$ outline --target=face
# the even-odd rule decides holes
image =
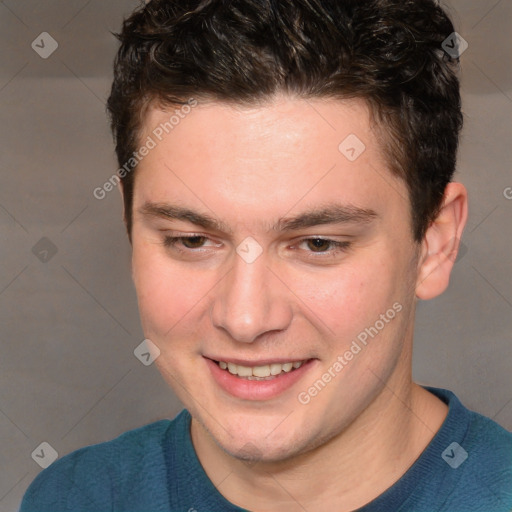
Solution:
[[[411,341],[418,249],[413,240],[406,185],[389,171],[373,134],[368,109],[362,100],[302,100],[281,96],[266,106],[246,110],[215,102],[194,107],[160,142],[154,131],[173,114],[153,108],[146,117],[143,141],[152,136],[157,145],[140,162],[135,179],[133,213],[133,272],[144,333],[161,351],[155,365],[196,420],[229,455],[277,461],[298,455],[341,433],[372,403],[389,380],[402,378],[410,371],[409,346]]]

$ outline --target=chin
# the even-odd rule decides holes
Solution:
[[[202,418],[196,418],[214,441],[225,453],[250,465],[260,462],[273,463],[286,461],[311,449],[319,444],[314,440],[320,439],[302,425],[285,421],[288,415],[265,416],[233,414],[234,418],[230,421],[223,421],[221,425],[213,421],[203,422]],[[293,418],[293,413],[288,417]]]

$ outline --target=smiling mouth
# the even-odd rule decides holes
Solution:
[[[292,372],[300,367],[308,361],[307,360],[300,361],[281,363],[273,363],[265,365],[251,367],[239,365],[230,362],[218,361],[213,361],[218,365],[220,369],[240,378],[248,380],[271,380],[282,375]]]

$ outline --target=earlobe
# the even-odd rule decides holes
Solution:
[[[418,277],[416,285],[416,295],[419,299],[426,300],[436,297],[445,291],[449,283],[450,274],[456,259],[462,234],[466,223],[468,206],[467,191],[461,183],[450,183],[446,186],[442,207],[437,217],[428,228],[422,243],[421,253],[418,265]]]

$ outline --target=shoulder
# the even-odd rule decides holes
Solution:
[[[492,495],[506,500],[510,509],[512,505],[512,433],[506,430],[494,421],[475,412],[468,411],[470,420],[469,425],[464,441],[468,464],[466,465],[464,474],[468,485],[473,485]]]
[[[512,468],[512,433],[507,430],[491,419],[465,407],[451,391],[433,388],[427,388],[447,403],[450,408],[449,419],[444,426],[448,435],[453,435],[464,442],[465,448],[468,452],[468,461],[470,454],[474,463],[493,463],[498,467],[502,466]]]
[[[128,489],[134,492],[144,481],[144,475],[158,482],[158,473],[165,474],[165,464],[163,452],[163,446],[177,419],[171,421],[163,420],[129,431],[110,441],[82,448],[71,453],[54,462],[51,466],[41,472],[32,483],[24,496],[20,512],[53,512],[77,510],[84,511],[111,510],[119,494],[126,496]]]
[[[444,390],[434,390],[436,394],[445,400],[450,406],[449,419],[442,430],[444,441],[441,457],[446,463],[444,481],[454,483],[453,489],[447,501],[447,510],[456,505],[468,510],[505,511],[509,512],[512,508],[512,434],[493,420],[465,407],[452,392]]]

